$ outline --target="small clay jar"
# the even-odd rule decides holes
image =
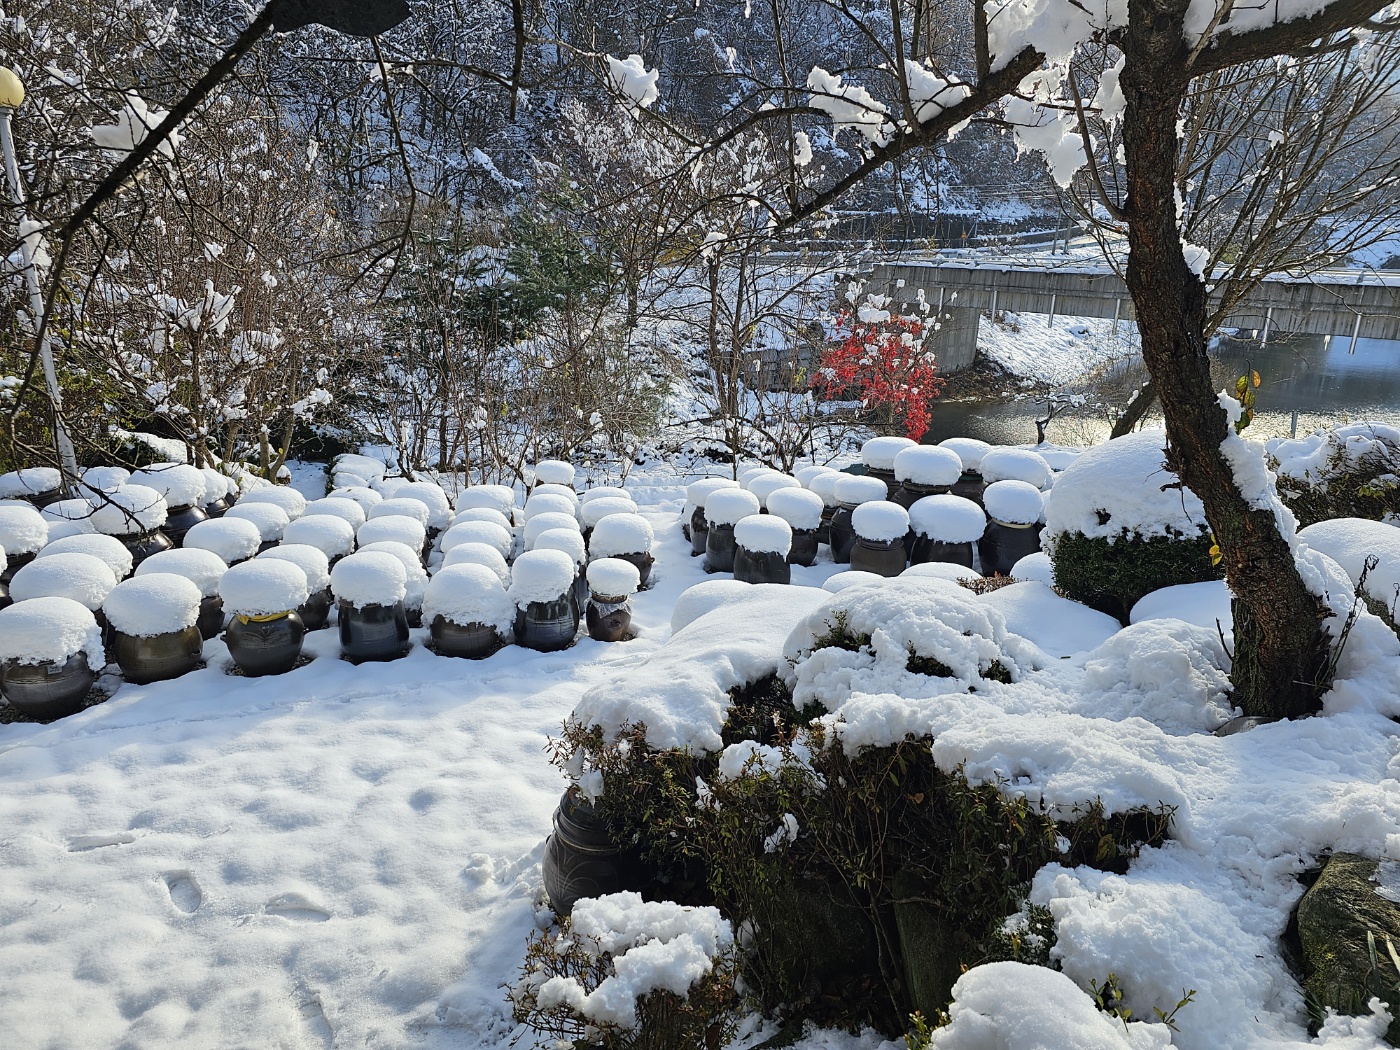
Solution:
[[[394,660],[406,654],[410,647],[407,615],[403,602],[399,601],[392,605],[372,604],[357,607],[342,599],[338,604],[338,628],[343,657],[354,663]]]
[[[561,594],[558,598],[544,602],[531,602],[523,608],[518,606],[514,627],[516,645],[542,652],[559,651],[574,644],[580,620],[580,614],[572,599],[572,586],[569,592]]]
[[[602,642],[615,642],[624,640],[631,625],[632,609],[630,596],[612,597],[593,594],[588,602],[586,614],[586,623],[589,635],[592,639]]]
[[[589,800],[575,786],[565,793],[553,817],[553,832],[546,841],[543,862],[543,881],[551,907],[559,916],[568,916],[575,902],[585,897],[596,897],[628,890],[640,890],[645,882],[644,871],[634,851],[626,849],[616,842]]]
[[[7,588],[13,577],[17,572],[35,560],[38,551],[34,551],[9,555],[8,563],[4,571],[0,573],[0,585]],[[8,596],[8,589],[5,594]]]
[[[907,566],[907,555],[904,536],[891,540],[873,540],[857,535],[850,554],[851,571],[865,571],[888,577],[899,576]]]
[[[171,542],[172,546],[180,548],[183,544],[184,536],[193,525],[208,519],[209,515],[202,510],[193,506],[173,507],[168,512],[167,519],[161,530]]]
[[[704,555],[706,551],[708,531],[708,525],[703,507],[697,506],[692,513],[688,528],[688,538],[691,543],[691,557]]]
[[[646,589],[655,559],[648,551],[639,553],[625,553],[609,555],[611,557],[628,562],[636,566],[639,572],[639,589]]]
[[[791,580],[791,567],[786,554],[774,552],[751,552],[742,546],[738,546],[735,553],[733,574],[735,579],[747,583],[760,583],[789,584]]]
[[[986,484],[980,472],[974,471],[964,471],[957,482],[949,490],[951,494],[969,499],[981,506],[983,505],[983,494]]]
[[[235,614],[224,636],[230,653],[236,665],[249,677],[279,674],[292,670],[301,655],[306,629],[297,612],[290,611],[268,617],[249,617]]]
[[[950,486],[922,485],[906,480],[900,486],[890,497],[891,501],[909,510],[915,502],[923,497],[949,493]]]
[[[231,497],[226,494],[215,500],[206,503],[201,507],[207,519],[216,519],[222,517],[233,504]]]
[[[131,553],[133,561],[133,569],[141,564],[146,558],[166,550],[174,549],[175,545],[161,528],[149,532],[125,535],[116,537]]]
[[[944,562],[972,568],[974,564],[974,545],[971,541],[960,543],[939,541],[916,533],[914,540],[909,546],[909,561],[911,565],[933,562]]]
[[[206,641],[216,637],[223,631],[224,621],[224,615],[222,598],[215,594],[203,598],[201,602],[198,619],[195,624],[202,638]]]
[[[0,691],[8,702],[24,715],[45,720],[63,717],[79,710],[96,680],[96,674],[89,665],[83,652],[70,656],[64,663],[46,664],[33,664],[10,660],[0,664]]]
[[[1017,525],[1004,523],[991,519],[978,543],[982,576],[989,577],[995,575],[1010,575],[1012,568],[1021,558],[1040,550],[1040,535],[1044,528],[1043,522],[1032,525]]]
[[[327,627],[329,620],[329,612],[334,602],[332,589],[328,586],[310,595],[305,603],[298,608],[297,612],[307,631],[317,631]]]
[[[888,499],[893,500],[895,494],[900,487],[900,483],[896,478],[893,468],[886,469],[867,467],[865,471],[865,476],[880,479],[886,486]]]
[[[829,542],[834,563],[845,564],[850,562],[852,549],[857,538],[852,523],[852,514],[859,505],[842,503],[835,510],[831,518],[829,528]]]
[[[733,524],[709,524],[706,534],[706,543],[704,567],[707,572],[712,573],[733,571],[735,553],[737,548]]]
[[[126,679],[136,685],[177,678],[197,668],[201,656],[203,640],[197,626],[192,625],[181,630],[149,636],[130,635],[118,630],[112,632],[111,649]]]
[[[818,551],[820,529],[792,529],[792,545],[786,560],[790,565],[811,566],[815,561]]]
[[[439,655],[458,658],[481,659],[491,655],[501,648],[502,642],[494,627],[477,622],[460,625],[446,619],[441,615],[436,615],[430,625],[430,635],[435,649]]]

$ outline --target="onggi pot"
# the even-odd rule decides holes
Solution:
[[[875,540],[860,536],[856,536],[850,555],[851,570],[871,572],[886,577],[894,577],[903,573],[908,561],[904,537],[891,540]]]
[[[368,604],[358,607],[343,599],[338,602],[338,621],[339,635],[343,656],[354,663],[393,660],[405,655],[409,648],[409,628],[406,611],[402,599],[392,605]]]
[[[615,843],[590,801],[574,786],[564,794],[553,816],[554,831],[546,841],[543,863],[543,879],[551,906],[558,915],[567,916],[578,899],[638,889],[644,884],[643,869],[634,851],[624,849]]]
[[[607,556],[631,563],[638,569],[640,581],[638,585],[639,589],[644,589],[648,582],[655,560],[653,555],[647,552],[627,553],[612,554]]]
[[[136,684],[145,684],[179,677],[197,668],[200,660],[203,640],[198,627],[192,625],[181,630],[147,636],[131,635],[118,630],[112,630],[112,650],[125,678]]]
[[[616,642],[624,640],[631,625],[632,613],[632,604],[629,596],[608,596],[593,594],[587,604],[586,625],[590,638],[602,642]]]
[[[0,571],[0,587],[6,587],[18,571],[35,560],[38,551],[11,554],[4,569]],[[8,597],[8,589],[5,593]]]
[[[1004,523],[993,519],[988,522],[986,530],[978,545],[983,576],[1009,575],[1014,564],[1023,557],[1040,550],[1040,536],[1045,524],[1020,525]]]
[[[523,607],[517,607],[514,629],[516,644],[537,651],[548,652],[561,650],[573,645],[578,630],[580,613],[572,598],[572,586],[569,591],[550,601],[530,602]]]
[[[433,617],[430,626],[430,635],[437,653],[444,656],[474,659],[482,659],[495,653],[503,644],[494,627],[480,623],[456,624],[439,614]]]
[[[14,603],[9,594],[8,587],[6,583],[0,581],[0,609],[5,608]]]
[[[334,602],[332,589],[328,586],[311,594],[303,605],[298,608],[297,613],[307,631],[317,631],[328,627],[329,612]]]
[[[909,561],[911,565],[932,562],[946,562],[972,568],[974,563],[974,547],[972,541],[960,543],[938,541],[926,536],[915,533],[915,537],[909,551]]]
[[[223,601],[219,595],[215,594],[203,598],[200,605],[199,616],[196,626],[204,640],[209,640],[218,636],[223,631],[224,617]]]
[[[166,521],[161,530],[171,542],[172,546],[177,547],[182,546],[185,535],[192,526],[208,519],[209,515],[199,508],[192,506],[170,508]]]
[[[96,680],[96,674],[89,666],[85,653],[78,652],[62,663],[46,664],[29,664],[10,659],[0,665],[0,691],[8,702],[26,716],[45,720],[58,718],[78,712]]]
[[[265,616],[235,615],[226,632],[224,638],[235,664],[249,677],[279,674],[292,670],[301,654],[306,630],[303,622],[297,613],[289,611]]]
[[[791,580],[791,566],[785,554],[774,552],[750,552],[741,545],[736,547],[733,572],[734,578],[742,582],[755,583],[789,584]]]
[[[711,573],[733,571],[736,548],[732,524],[707,524],[704,568]]]
[[[691,556],[698,556],[706,554],[708,527],[703,506],[697,506],[692,513],[688,527],[688,538],[691,543]]]
[[[924,485],[905,480],[889,499],[907,510],[919,499],[932,495],[945,494],[950,491],[950,487],[945,485]]]
[[[131,553],[133,560],[133,568],[152,555],[172,549],[176,546],[161,528],[149,532],[116,536]],[[190,522],[185,531],[192,527],[195,522]]]
[[[963,497],[982,505],[982,495],[985,489],[985,482],[979,471],[964,471],[957,482],[949,490],[951,494]]]
[[[792,546],[787,557],[788,563],[807,567],[811,566],[815,561],[818,552],[819,540],[819,529],[793,529],[792,536]]]

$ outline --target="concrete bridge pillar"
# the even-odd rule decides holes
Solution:
[[[933,334],[931,342],[936,356],[939,373],[945,375],[956,373],[970,367],[976,358],[981,310],[975,307],[946,307],[934,316],[934,323],[939,326]]]

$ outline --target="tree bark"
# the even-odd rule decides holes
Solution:
[[[1232,593],[1236,658],[1231,676],[1240,706],[1250,715],[1292,717],[1315,710],[1327,683],[1330,649],[1322,624],[1327,612],[1320,599],[1306,589],[1271,511],[1250,509],[1220,448],[1230,424],[1212,389],[1204,334],[1207,300],[1205,284],[1186,264],[1176,216],[1177,122],[1189,83],[1182,25],[1188,0],[1130,0],[1122,85],[1127,105],[1124,129],[1128,192],[1126,207],[1130,250],[1126,278],[1136,308],[1144,361],[1157,389],[1167,428],[1167,463],[1202,503],[1220,549]]]

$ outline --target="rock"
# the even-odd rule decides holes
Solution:
[[[1400,993],[1395,992],[1400,978],[1386,948],[1387,936],[1400,952],[1400,904],[1381,896],[1374,878],[1379,863],[1353,854],[1336,854],[1329,860],[1318,879],[1299,902],[1297,917],[1298,931],[1302,949],[1305,991],[1312,1000],[1347,1015],[1365,1014],[1367,1002],[1374,994],[1389,1002],[1393,1013],[1400,1014]],[[1387,1042],[1400,1046],[1400,1015],[1387,1031]],[[1373,972],[1367,939],[1367,932],[1374,934],[1379,972]]]
[[[909,1002],[928,1019],[936,1017],[940,1011],[946,1010],[952,998],[952,987],[961,974],[958,953],[954,944],[955,932],[941,911],[927,901],[932,896],[917,877],[906,871],[898,872],[893,880],[894,910]]]

